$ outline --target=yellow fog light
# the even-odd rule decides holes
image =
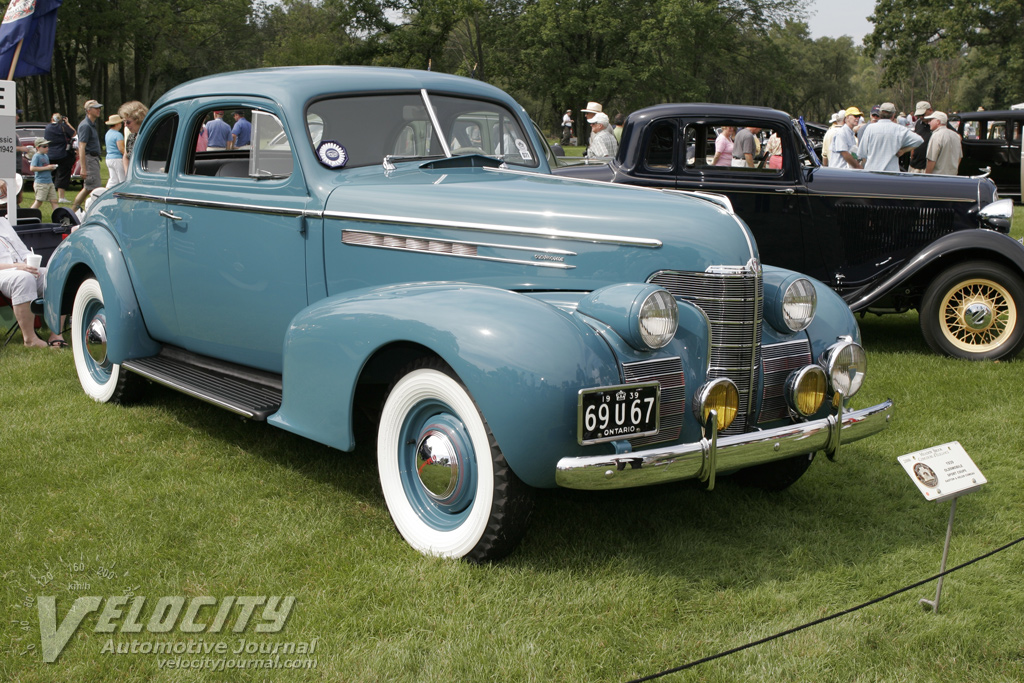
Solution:
[[[735,384],[727,378],[719,378],[708,383],[699,389],[694,401],[694,411],[703,426],[706,422],[711,410],[717,411],[718,419],[718,429],[723,430],[729,427],[738,414],[739,400],[739,393]]]
[[[795,371],[790,374],[786,382],[786,399],[789,407],[803,417],[809,417],[817,412],[824,401],[827,391],[827,377],[823,369],[815,365],[809,365]]]

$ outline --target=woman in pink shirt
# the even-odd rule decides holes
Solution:
[[[721,131],[715,142],[715,154],[712,161],[712,165],[717,166],[732,166],[732,156],[733,142],[736,132],[736,126],[724,126]]]

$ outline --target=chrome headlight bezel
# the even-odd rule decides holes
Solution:
[[[651,350],[663,348],[674,339],[678,328],[678,305],[675,299],[667,290],[659,288],[647,295],[640,304],[639,310],[637,314],[637,331],[643,343]]]
[[[739,414],[739,389],[732,380],[723,377],[711,380],[700,387],[695,393],[693,399],[693,413],[703,426],[706,422],[708,414],[711,409],[716,409],[718,413],[718,430],[726,430]],[[724,403],[722,396],[724,391]],[[714,405],[710,405],[714,401]]]
[[[816,313],[817,301],[817,296],[815,287],[809,279],[800,277],[788,285],[782,298],[781,305],[781,317],[787,329],[794,333],[804,331],[813,321]]]
[[[764,318],[773,328],[786,335],[802,332],[811,325],[816,315],[818,299],[816,285],[811,279],[800,274],[778,269],[766,269],[764,281]]]
[[[821,359],[821,364],[827,375],[833,392],[841,393],[847,399],[855,395],[861,389],[867,368],[867,358],[863,347],[848,337],[843,337],[824,352]]]
[[[576,309],[578,313],[606,324],[631,347],[642,352],[652,351],[665,347],[674,339],[678,329],[679,314],[678,303],[669,291],[660,286],[648,284],[624,283],[604,287],[592,292],[580,301]]]
[[[1013,203],[1012,199],[997,199],[980,209],[979,214],[979,219],[983,226],[989,229],[1008,234],[1012,225],[1013,213]]]
[[[808,365],[791,372],[785,383],[785,397],[789,409],[804,418],[812,416],[820,409],[828,392],[829,386],[829,381],[824,369],[817,365]],[[808,387],[809,383],[819,383],[821,388],[820,395],[811,407],[803,399],[808,391],[817,391],[812,387]]]

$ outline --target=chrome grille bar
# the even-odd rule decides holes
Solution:
[[[785,382],[792,371],[813,363],[811,347],[807,338],[787,342],[764,345],[761,350],[764,381],[764,391],[758,422],[762,423],[789,417],[789,411],[785,398]]]
[[[648,444],[677,440],[681,432],[685,408],[685,381],[681,360],[678,356],[672,358],[626,363],[622,366],[624,382],[631,383],[658,381],[661,385],[660,428],[658,434],[629,440],[632,447],[637,448]]]
[[[755,407],[753,395],[760,363],[759,352],[763,311],[763,285],[759,266],[755,266],[736,272],[705,272],[659,271],[648,281],[663,287],[675,296],[690,302],[699,307],[709,319],[711,326],[710,366],[708,380],[726,376],[735,383],[740,393],[740,412],[733,424],[723,434],[745,433]]]

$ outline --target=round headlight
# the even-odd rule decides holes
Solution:
[[[718,430],[725,430],[731,425],[738,413],[739,401],[739,394],[736,385],[730,380],[726,378],[719,378],[708,383],[699,389],[695,397],[694,406],[695,413],[703,426],[706,422],[711,410],[717,411],[718,419]]]
[[[861,387],[866,371],[866,354],[861,346],[851,341],[841,341],[828,349],[826,353],[826,370],[833,389],[847,398],[851,397],[857,393]]]
[[[786,397],[789,407],[803,417],[809,417],[818,411],[824,401],[827,391],[827,379],[825,373],[819,366],[809,365],[792,372],[786,380]]]
[[[641,306],[638,318],[640,335],[644,343],[652,349],[658,349],[667,345],[675,336],[678,324],[678,308],[675,300],[670,293],[665,290],[656,290],[646,297]]]
[[[791,332],[798,332],[808,328],[814,317],[817,303],[815,287],[807,278],[799,278],[788,286],[784,295],[782,305],[784,323]]]

